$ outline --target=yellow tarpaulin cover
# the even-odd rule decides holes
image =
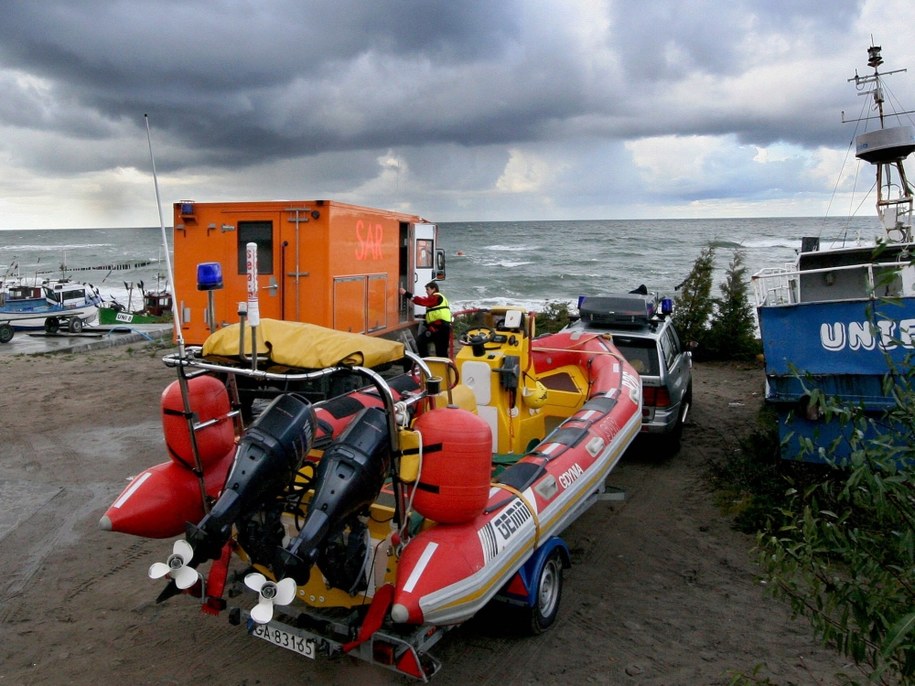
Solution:
[[[305,369],[316,369],[340,365],[373,367],[398,360],[404,357],[404,347],[402,343],[356,333],[343,332],[311,324],[271,319],[261,319],[257,331],[257,351],[259,355],[269,355],[270,360],[276,364]],[[239,324],[234,324],[215,332],[207,338],[203,346],[203,355],[231,357],[239,355]],[[251,328],[246,326],[244,333],[244,347],[246,355],[251,353]]]

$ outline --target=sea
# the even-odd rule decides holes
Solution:
[[[441,287],[455,310],[511,304],[539,311],[549,303],[577,304],[579,296],[623,292],[645,285],[648,290],[676,300],[677,290],[706,246],[715,250],[714,295],[719,295],[730,263],[740,252],[748,277],[763,268],[784,266],[793,262],[803,236],[819,237],[822,246],[870,241],[881,231],[875,216],[846,218],[782,218],[456,222],[439,224],[440,243],[446,252],[446,277]],[[0,278],[15,272],[25,279],[55,278],[65,275],[74,280],[92,284],[104,298],[139,307],[142,290],[158,290],[167,286],[172,244],[172,229],[152,228],[129,228],[0,230]]]

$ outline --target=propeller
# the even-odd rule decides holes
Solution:
[[[251,619],[260,624],[265,624],[272,620],[274,605],[283,606],[290,604],[295,599],[297,584],[293,578],[287,577],[277,582],[269,581],[262,573],[254,572],[245,576],[244,581],[245,585],[259,594],[258,604],[251,610]]]
[[[199,574],[196,569],[189,566],[193,556],[193,547],[185,540],[179,539],[174,544],[172,553],[165,562],[155,562],[149,567],[148,576],[152,579],[159,579],[167,575],[174,581],[177,588],[183,590],[191,587],[198,580]]]

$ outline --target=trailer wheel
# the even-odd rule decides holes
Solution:
[[[533,606],[525,609],[525,628],[531,635],[539,635],[548,629],[554,622],[558,613],[562,591],[563,577],[563,561],[559,549],[554,549],[544,563],[537,580],[536,600]]]
[[[83,321],[78,317],[74,317],[70,319],[68,329],[72,333],[78,334],[82,332],[83,328]]]
[[[45,319],[44,326],[45,332],[50,334],[54,334],[58,332],[60,325],[60,320],[56,317],[49,317]]]
[[[8,323],[0,324],[0,343],[7,343],[12,340],[14,334],[14,330],[12,326]]]

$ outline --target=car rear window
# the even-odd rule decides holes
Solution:
[[[613,343],[639,374],[653,376],[658,376],[660,372],[659,360],[654,340],[622,336],[614,334]]]

